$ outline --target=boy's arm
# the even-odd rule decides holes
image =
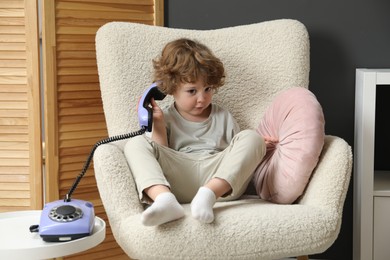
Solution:
[[[153,115],[152,136],[152,140],[161,145],[169,147],[168,146],[167,134],[166,130],[165,121],[163,112],[159,106],[157,104],[153,98],[151,101],[152,108],[153,110]]]

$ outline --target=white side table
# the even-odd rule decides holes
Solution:
[[[29,230],[30,225],[39,224],[41,210],[34,210],[32,211],[24,211],[4,213],[0,213],[0,228],[1,232],[0,239],[0,259],[14,260],[21,259],[46,259],[60,257],[81,252],[96,246],[102,242],[105,238],[106,224],[101,218],[95,216],[95,223],[92,235],[71,241],[65,242],[44,242],[38,233],[31,233]]]

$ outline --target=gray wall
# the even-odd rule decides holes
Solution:
[[[355,68],[390,68],[390,1],[386,0],[239,0],[199,0],[195,1],[185,0],[165,0],[165,26],[174,28],[197,29],[212,29],[284,18],[297,19],[306,25],[310,36],[311,46],[311,69],[309,89],[316,95],[323,108],[326,120],[326,134],[339,136],[343,138],[353,147],[354,137],[354,114]],[[322,254],[310,258],[335,259],[352,259],[352,232],[353,178],[346,199],[342,226],[340,234],[334,245]]]

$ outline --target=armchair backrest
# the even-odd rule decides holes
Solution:
[[[266,109],[277,93],[284,89],[298,86],[307,88],[309,80],[309,53],[310,49],[308,33],[304,25],[298,21],[287,19],[277,20],[212,30],[196,30],[168,28],[134,23],[118,22],[111,22],[106,24],[99,29],[96,36],[96,50],[101,92],[108,131],[110,136],[122,134],[139,129],[136,107],[139,98],[143,92],[152,82],[152,59],[158,56],[166,43],[177,38],[184,37],[198,40],[208,46],[224,63],[227,75],[225,84],[214,97],[214,101],[231,111],[240,125],[241,129],[256,128]],[[167,103],[172,101],[169,96],[161,102]]]

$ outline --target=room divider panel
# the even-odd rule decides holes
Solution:
[[[43,205],[42,186],[42,152],[40,98],[39,55],[38,18],[37,5],[36,1],[13,0],[15,1],[1,0],[0,5],[0,212],[35,209],[41,209]]]
[[[128,21],[154,25],[163,25],[163,1],[143,0],[55,0],[52,1],[43,1],[42,23],[44,78],[45,100],[44,98],[45,116],[46,170],[47,170],[46,195],[47,200],[51,201],[63,198],[80,172],[94,144],[99,140],[108,137],[103,113],[95,55],[95,34],[98,28],[109,21]],[[94,175],[93,167],[90,167],[74,194],[74,198],[91,201],[94,205],[95,214],[106,220],[107,218],[99,196]],[[107,259],[111,257],[117,259],[123,252],[117,245],[108,226],[105,241],[99,246],[86,252],[90,257]],[[72,256],[65,259],[73,259]]]

